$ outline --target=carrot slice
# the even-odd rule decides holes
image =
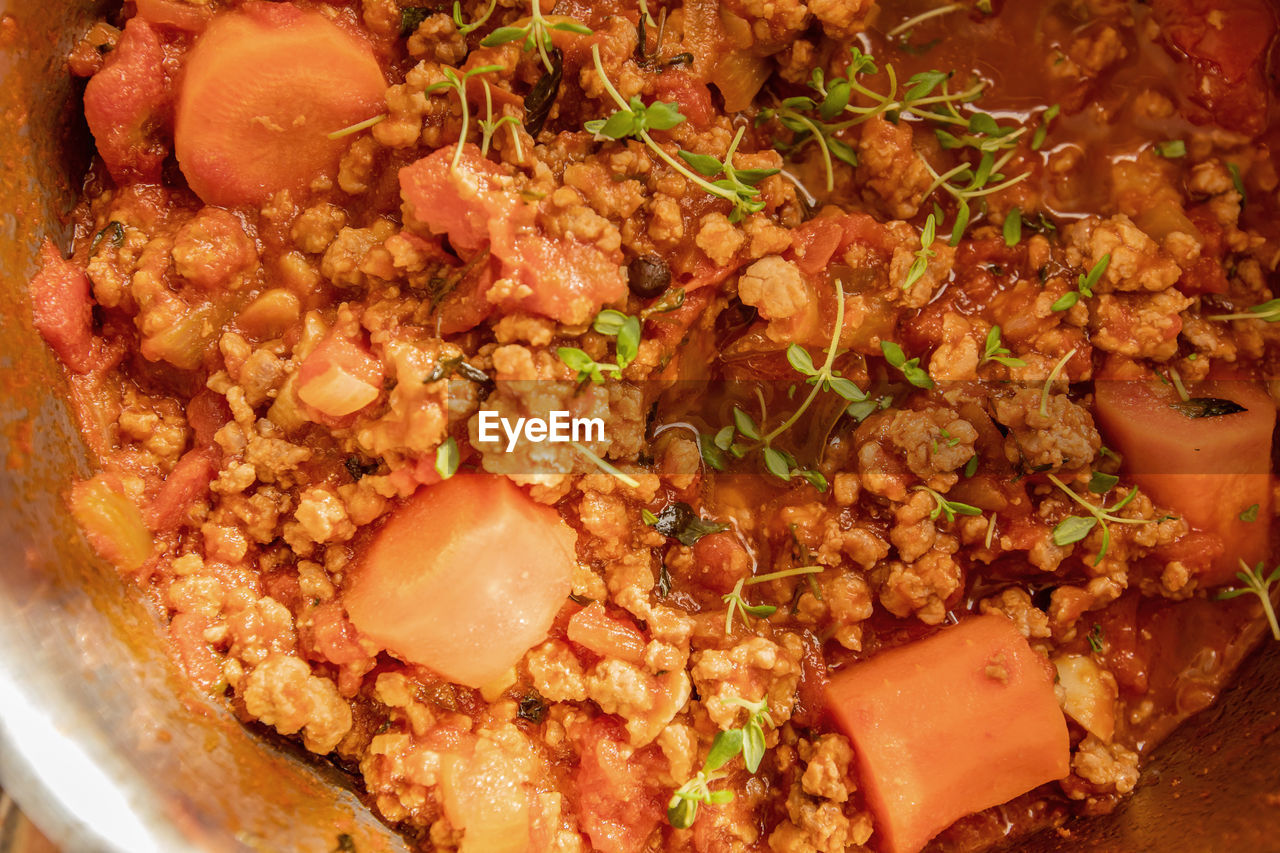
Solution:
[[[350,618],[360,632],[400,658],[428,667],[454,682],[473,687],[489,685],[507,673],[531,647],[543,640],[571,590],[575,536],[553,509],[535,503],[505,478],[460,474],[437,485],[421,489],[395,512],[366,548],[344,596]]]
[[[827,687],[828,709],[855,745],[862,784],[887,853],[916,853],[937,833],[962,816],[994,806],[1069,773],[1069,741],[1065,719],[1055,699],[1052,666],[1032,649],[1009,619],[990,614],[969,619],[925,639],[887,651],[836,674]]]
[[[327,135],[384,111],[385,80],[369,45],[315,12],[304,12],[292,5],[249,2],[239,11],[219,15],[210,23],[188,57],[177,106],[175,144],[179,164],[193,190],[207,203],[227,206],[260,203],[281,189],[302,190],[318,177],[332,173],[347,142]]]
[[[1220,537],[1226,548],[1200,580],[1208,586],[1231,582],[1242,558],[1250,565],[1269,557],[1269,525],[1272,509],[1271,446],[1277,407],[1261,384],[1245,380],[1222,380],[1200,383],[1188,389],[1194,400],[1225,400],[1245,408],[1242,412],[1194,417],[1188,415],[1174,389],[1156,381],[1115,379],[1095,382],[1096,417],[1108,443],[1123,455],[1125,470],[1152,500],[1182,514],[1191,525]]]

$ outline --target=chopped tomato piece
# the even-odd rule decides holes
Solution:
[[[30,291],[34,315],[34,325],[65,365],[75,373],[85,373],[89,370],[92,344],[91,286],[87,275],[77,266],[64,258],[51,241],[45,240],[41,250],[42,267],[31,282]]]
[[[516,284],[509,296],[495,303],[510,310],[522,310],[570,323],[587,322],[605,305],[623,298],[628,290],[620,269],[621,255],[569,237],[551,238],[537,226],[535,206],[505,187],[505,175],[498,166],[483,157],[476,146],[467,144],[456,171],[453,167],[454,148],[444,148],[400,170],[400,185],[408,225],[447,235],[453,248],[471,255],[488,243],[491,253],[501,264],[500,275]],[[477,298],[480,305],[494,304]]]
[[[169,151],[166,130],[170,120],[172,96],[171,85],[165,71],[165,52],[156,30],[143,19],[133,18],[127,22],[118,45],[106,58],[102,67],[87,83],[84,96],[85,117],[107,169],[118,182],[137,180],[153,183],[160,181],[162,164]]]

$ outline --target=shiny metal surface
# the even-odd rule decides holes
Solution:
[[[83,132],[74,119],[76,94],[61,64],[71,37],[91,15],[93,4],[68,0],[0,0],[0,105],[5,121],[0,178],[0,408],[0,781],[53,840],[71,851],[335,851],[339,834],[350,834],[361,852],[405,849],[401,841],[374,820],[331,767],[283,751],[241,727],[226,710],[189,691],[175,671],[155,631],[156,619],[138,594],[90,555],[66,513],[61,495],[70,476],[87,470],[84,451],[61,395],[65,388],[56,366],[31,327],[24,295],[39,240],[47,233],[65,244],[67,212],[84,165]],[[1049,851],[1257,851],[1280,851],[1280,646],[1271,643],[1247,665],[1242,686],[1175,736],[1147,770],[1138,794],[1114,816],[1068,825],[1066,834],[1046,834],[1021,849]]]
[[[135,852],[336,850],[340,833],[350,835],[359,851],[405,849],[401,841],[370,816],[334,768],[271,748],[236,722],[227,711],[184,687],[158,637],[155,617],[137,594],[90,554],[66,512],[62,494],[70,477],[87,470],[83,448],[64,401],[65,386],[31,326],[23,295],[40,239],[47,234],[66,245],[66,216],[85,165],[84,134],[75,119],[76,92],[62,64],[73,34],[82,32],[94,4],[64,0],[8,0],[0,5],[0,108],[5,124],[0,149],[6,161],[0,176],[0,395],[0,680],[0,783],[64,850]]]

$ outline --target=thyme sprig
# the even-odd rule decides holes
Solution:
[[[488,81],[482,81],[484,86],[486,109],[486,118],[478,122],[482,132],[481,154],[487,156],[490,149],[493,137],[503,125],[509,125],[516,157],[520,161],[524,160],[523,148],[518,131],[521,122],[514,116],[506,115],[495,120],[493,113],[492,90]]]
[[[589,121],[583,126],[598,137],[618,140],[626,138],[637,138],[672,168],[709,194],[734,204],[730,220],[739,221],[747,214],[760,211],[764,207],[757,184],[779,170],[739,170],[731,164],[745,131],[744,127],[739,127],[723,162],[713,157],[681,150],[677,159],[651,137],[650,131],[670,130],[686,120],[677,103],[656,101],[646,106],[637,95],[626,101],[609,80],[602,63],[598,45],[592,45],[592,55],[596,71],[603,85],[618,109],[607,118]],[[707,180],[721,174],[725,177],[719,180]]]
[[[961,502],[948,500],[944,495],[924,485],[918,485],[912,490],[925,492],[934,499],[935,505],[929,516],[930,520],[937,520],[941,515],[949,523],[954,522],[957,515],[972,516],[982,515],[982,510],[976,507]]]
[[[984,344],[984,353],[980,360],[980,365],[989,362],[995,362],[1011,368],[1026,366],[1026,362],[1019,358],[1013,357],[1010,350],[1002,344],[1002,332],[999,325],[993,325],[987,334]]]
[[[760,409],[759,423],[740,407],[733,409],[734,424],[721,429],[710,443],[702,442],[704,459],[714,468],[723,471],[723,451],[740,458],[760,450],[766,471],[785,482],[798,476],[823,492],[829,485],[820,471],[799,467],[791,454],[773,446],[773,442],[796,424],[821,393],[832,391],[851,405],[845,411],[853,417],[858,417],[862,410],[854,408],[869,402],[865,392],[835,369],[834,364],[839,353],[838,342],[844,325],[845,299],[842,283],[838,279],[835,283],[837,293],[836,310],[831,340],[826,350],[826,357],[821,366],[815,365],[812,355],[803,347],[793,343],[787,348],[786,357],[791,367],[806,378],[804,382],[812,386],[808,394],[796,410],[775,427],[767,430],[768,412],[763,395],[757,390],[757,398]]]
[[[1081,541],[1096,527],[1100,526],[1102,531],[1101,547],[1093,565],[1100,565],[1107,552],[1110,541],[1109,523],[1140,525],[1154,523],[1157,519],[1133,519],[1120,517],[1117,513],[1138,497],[1139,489],[1135,486],[1122,498],[1110,507],[1096,505],[1084,499],[1053,474],[1048,474],[1048,479],[1076,503],[1087,511],[1088,516],[1068,516],[1058,523],[1052,531],[1052,538],[1055,545],[1062,547]]]
[[[481,47],[493,47],[521,40],[523,52],[537,51],[545,69],[550,73],[553,69],[553,63],[550,55],[554,47],[551,31],[560,31],[590,36],[594,31],[589,27],[573,19],[549,23],[542,14],[538,0],[532,0],[529,21],[521,26],[506,26],[497,28],[481,41]]]
[[[742,727],[719,731],[715,737],[703,766],[695,776],[675,791],[668,804],[668,821],[675,828],[688,830],[695,822],[700,804],[717,805],[729,802],[734,798],[731,790],[711,790],[710,785],[728,776],[720,770],[741,754],[747,771],[756,773],[763,759],[765,748],[764,726],[774,727],[774,723],[768,711],[767,696],[755,703],[738,697],[732,697],[726,701],[748,710],[748,720]]]
[[[452,90],[457,96],[460,103],[462,122],[458,141],[451,166],[451,170],[457,170],[468,135],[470,120],[470,108],[466,90],[468,81],[474,77],[503,70],[503,66],[494,64],[471,69],[459,76],[453,68],[445,67],[442,72],[446,79],[427,86],[423,93],[428,95],[439,91]]]
[[[1111,261],[1111,254],[1107,253],[1094,264],[1087,274],[1080,274],[1077,281],[1077,290],[1069,291],[1052,304],[1051,311],[1063,311],[1075,306],[1081,298],[1091,298],[1094,294],[1093,289],[1106,271]]]
[[[937,220],[934,213],[927,216],[921,235],[920,248],[914,252],[914,259],[900,288],[905,291],[909,290],[926,272],[929,263],[938,253],[931,248],[936,239]]]
[[[1209,315],[1208,320],[1225,321],[1249,319],[1256,319],[1271,323],[1280,321],[1280,297],[1247,308],[1244,312],[1213,315]]]
[[[822,565],[812,565],[782,570],[748,578],[740,578],[731,592],[721,597],[727,606],[725,622],[725,635],[732,633],[734,615],[740,615],[744,624],[749,626],[751,618],[766,618],[774,614],[778,608],[769,604],[749,605],[744,598],[744,587],[797,576],[819,574],[825,569]]]
[[[559,347],[557,353],[562,362],[577,373],[576,379],[579,383],[592,382],[598,384],[603,382],[606,374],[619,374],[631,364],[638,354],[642,331],[640,318],[627,315],[614,309],[605,309],[599,313],[593,321],[592,327],[599,334],[616,339],[614,363],[597,362],[583,350],[573,347]]]
[[[1221,600],[1233,599],[1247,594],[1256,595],[1261,603],[1272,634],[1276,640],[1280,640],[1280,622],[1277,618],[1272,589],[1280,579],[1280,566],[1275,567],[1269,575],[1264,576],[1264,564],[1260,561],[1253,569],[1240,559],[1241,571],[1235,575],[1243,583],[1242,587],[1229,588],[1218,593],[1217,598]]]
[[[452,11],[452,18],[458,33],[464,37],[485,24],[496,10],[497,0],[491,0],[484,13],[472,23],[466,23],[463,17],[463,12],[460,0],[455,0]]]

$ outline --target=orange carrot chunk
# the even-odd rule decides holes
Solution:
[[[1261,384],[1245,380],[1222,380],[1199,383],[1187,389],[1193,401],[1183,404],[1174,389],[1155,380],[1100,380],[1095,383],[1096,414],[1107,443],[1123,455],[1124,469],[1153,501],[1183,515],[1191,525],[1221,538],[1226,548],[1200,580],[1210,586],[1231,582],[1242,558],[1251,566],[1269,555],[1269,522],[1272,510],[1271,445],[1277,407]],[[1224,401],[1244,410],[1221,414],[1232,407],[1209,401]]]
[[[179,164],[193,190],[207,203],[228,206],[259,204],[281,189],[301,190],[323,175],[332,175],[349,139],[329,139],[329,134],[384,112],[385,80],[369,45],[316,12],[305,12],[290,4],[249,2],[238,11],[220,15],[211,22],[189,55],[176,110],[175,144]]]
[[[472,687],[488,686],[504,676],[532,646],[542,641],[571,590],[575,535],[553,509],[536,503],[504,477],[459,474],[442,483],[419,490],[391,516],[366,547],[344,596],[350,620],[360,632],[403,660],[426,666],[452,681]]]
[[[828,709],[854,744],[861,780],[886,853],[917,853],[936,834],[961,817],[999,804],[1069,773],[1069,742],[1065,719],[1055,698],[1052,667],[1044,657],[1033,651],[1011,621],[1000,615],[970,618],[925,639],[887,651],[836,674],[827,687]]]

